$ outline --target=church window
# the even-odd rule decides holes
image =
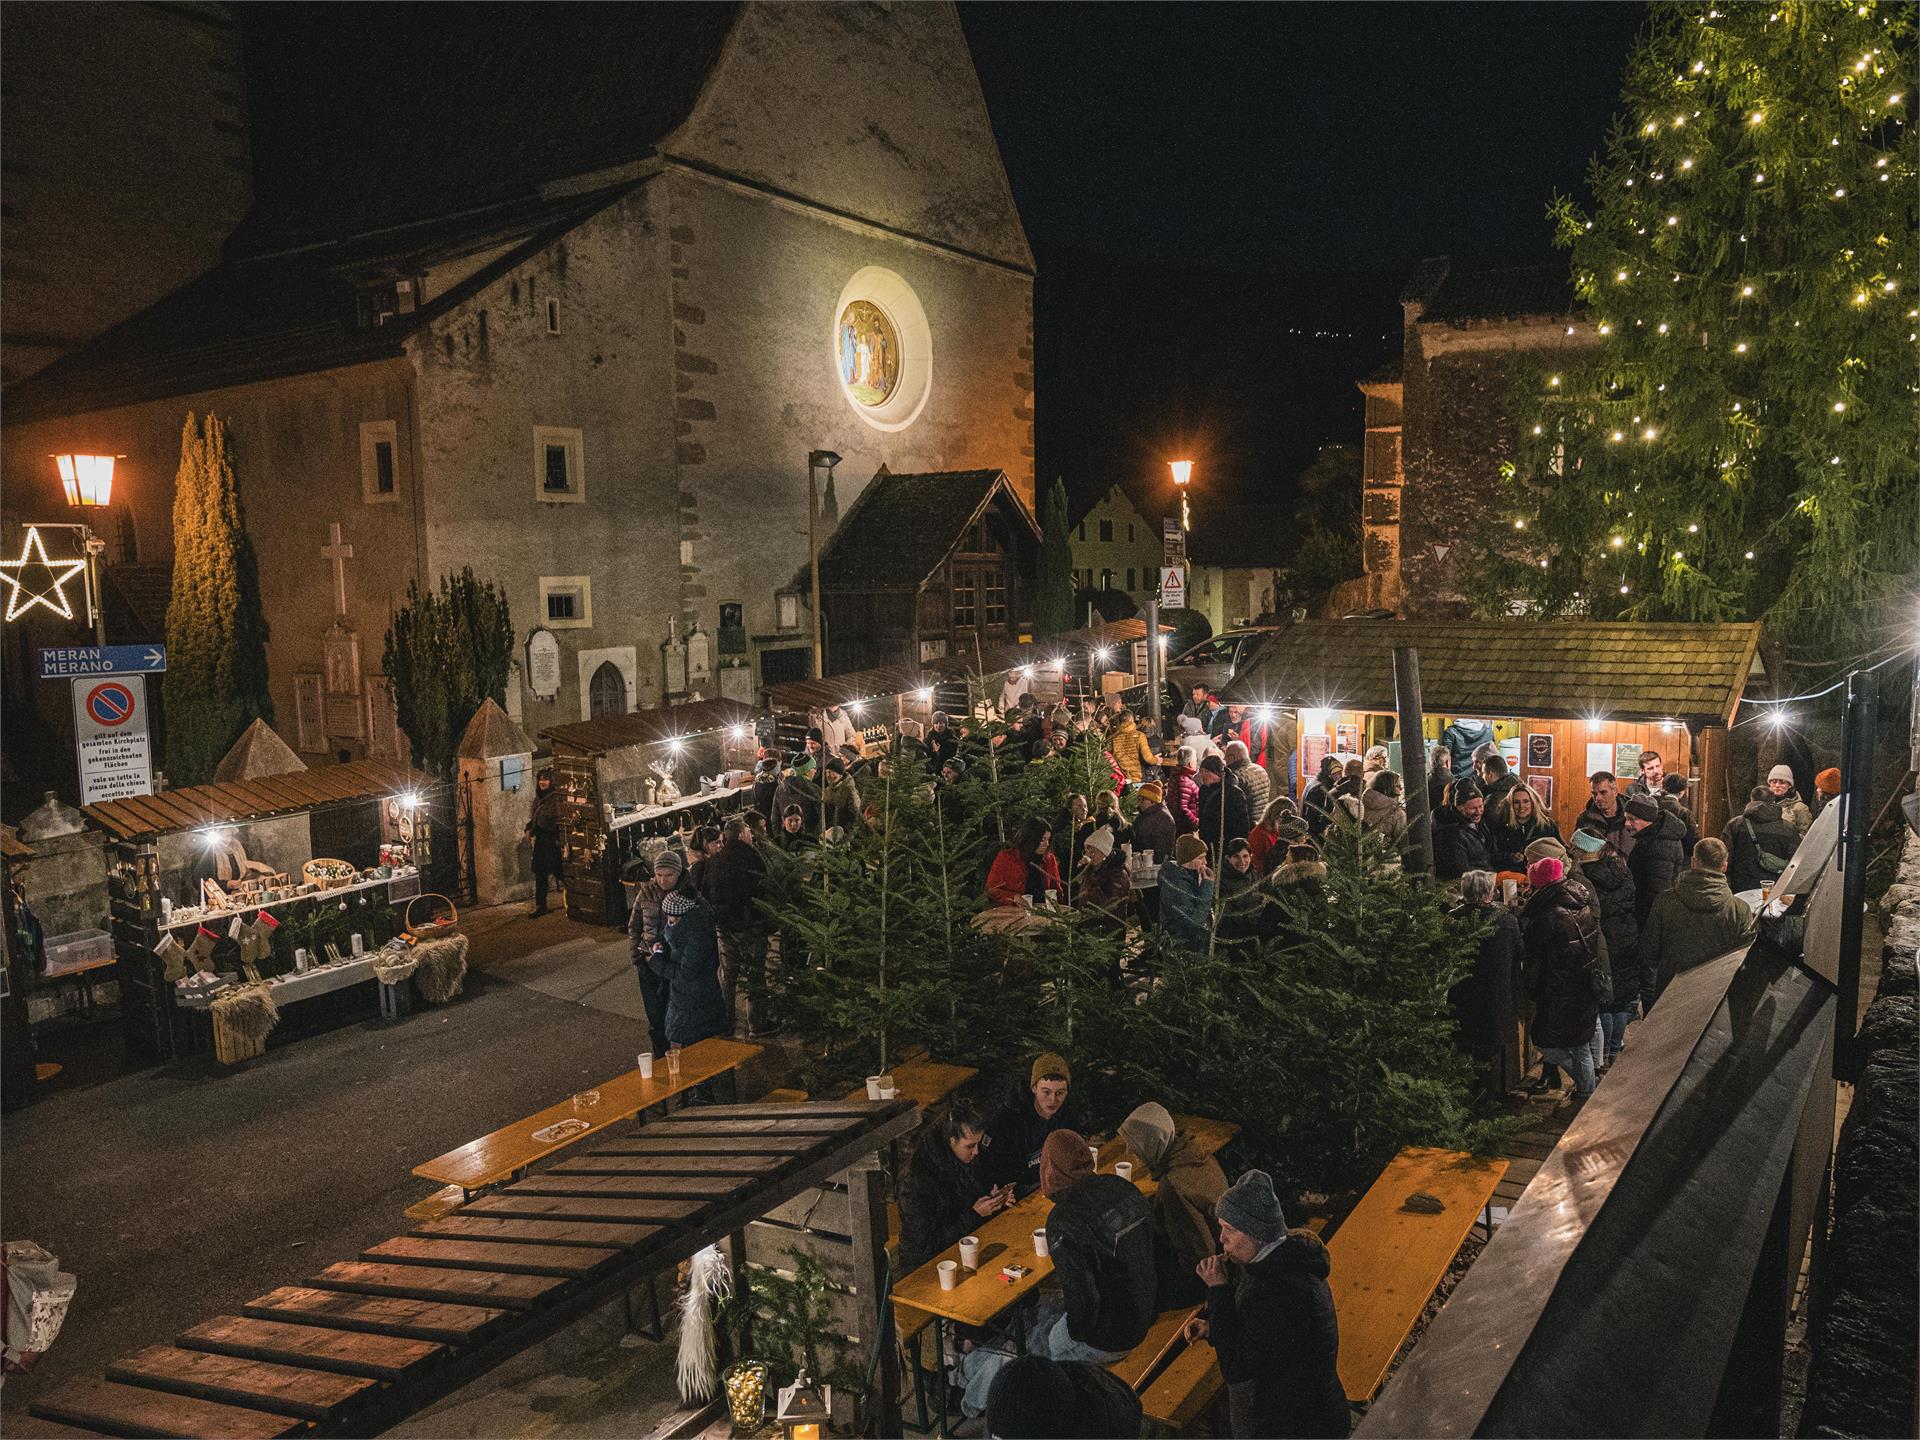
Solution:
[[[1099,538],[1102,543],[1112,543],[1114,536],[1113,522],[1109,519],[1104,519],[1099,522]]]
[[[865,425],[885,432],[900,432],[913,425],[925,408],[930,397],[933,353],[931,329],[923,306],[910,285],[898,273],[877,265],[860,269],[848,279],[832,309],[823,357],[833,368],[834,380],[850,407]]]
[[[1129,522],[1127,528],[1127,539],[1129,543],[1135,542],[1136,536],[1135,532],[1136,528],[1134,522]]]
[[[541,599],[540,610],[548,626],[555,629],[568,628],[590,628],[592,623],[591,577],[581,576],[540,577],[539,586]]]
[[[558,299],[550,299],[546,303],[546,327],[549,334],[560,334],[560,307]]]
[[[629,710],[626,680],[619,667],[611,661],[602,663],[594,672],[589,683],[589,719],[610,715],[625,715]]]
[[[536,499],[549,502],[578,502],[584,500],[585,482],[582,432],[577,428],[534,426],[534,474]]]
[[[360,452],[362,471],[363,500],[367,503],[389,503],[397,500],[397,424],[391,420],[363,422],[360,427]]]
[[[899,383],[902,354],[898,329],[885,311],[870,300],[858,299],[842,308],[838,325],[838,366],[842,385],[858,404],[869,407],[883,406],[892,396]]]
[[[776,595],[777,627],[782,630],[797,629],[799,625],[799,595],[789,592]]]
[[[1126,588],[1128,592],[1132,592],[1135,588],[1136,582],[1136,571],[1135,567],[1128,567],[1126,571]]]

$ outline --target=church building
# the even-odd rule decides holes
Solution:
[[[1001,471],[1022,505],[1033,505],[1033,263],[954,8],[944,3],[466,7],[452,29],[429,7],[381,7],[395,34],[354,41],[409,60],[403,72],[312,64],[311,93],[254,97],[259,105],[309,106],[306,144],[255,150],[254,204],[216,267],[4,391],[4,469],[8,519],[63,519],[51,453],[120,454],[115,485],[144,562],[170,558],[172,492],[184,417],[212,411],[228,420],[245,522],[257,552],[278,731],[301,753],[390,754],[403,746],[380,665],[383,637],[408,588],[469,567],[508,596],[519,649],[507,707],[527,730],[704,695],[752,699],[763,685],[808,675],[812,661],[807,565],[809,455],[833,452],[822,511],[852,514],[874,475]]]

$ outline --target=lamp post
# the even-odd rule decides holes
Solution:
[[[824,660],[822,634],[822,615],[823,601],[820,588],[818,519],[819,488],[818,472],[825,468],[830,484],[834,469],[842,458],[835,453],[827,450],[813,450],[808,456],[808,529],[812,622],[812,642],[815,679],[824,678]]]
[[[1193,462],[1186,459],[1169,461],[1173,481],[1180,496],[1182,529],[1187,532],[1191,532],[1191,520],[1187,488],[1192,478]]]
[[[84,510],[103,510],[110,506],[115,463],[122,455],[65,453],[53,455],[69,507]],[[101,586],[101,572],[104,564],[105,542],[84,523],[72,527],[79,531],[87,563],[87,591],[97,646],[105,646],[104,598]]]

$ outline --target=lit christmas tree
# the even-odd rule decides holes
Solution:
[[[1912,590],[1920,557],[1920,483],[1916,479],[1916,143],[1912,125],[1915,6],[1868,4],[1658,4],[1625,69],[1622,115],[1591,169],[1592,213],[1561,196],[1550,208],[1560,246],[1567,249],[1592,346],[1562,367],[1533,375],[1511,468],[1512,529],[1488,538],[1474,596],[1484,610],[1503,614],[1517,598],[1531,614],[1682,620],[1761,618],[1802,657],[1828,659],[1907,640],[1893,605]]]

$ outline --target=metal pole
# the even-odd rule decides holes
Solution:
[[[93,535],[89,528],[81,526],[82,538],[89,567],[89,581],[90,597],[93,605],[96,645],[105,648],[106,634],[102,580],[104,568],[105,542]]]
[[[1843,882],[1838,965],[1833,1072],[1836,1079],[1851,1081],[1855,1075],[1861,975],[1861,957],[1869,838],[1877,697],[1870,674],[1857,670],[1849,676],[1843,727],[1841,764],[1843,816],[1840,844]]]
[[[813,666],[815,679],[824,678],[822,631],[822,614],[823,600],[820,587],[819,553],[817,529],[818,521],[818,497],[817,466],[810,457],[808,469],[808,529],[811,599]]]
[[[1162,708],[1163,700],[1160,681],[1159,624],[1159,602],[1157,590],[1147,603],[1147,659],[1148,709],[1153,742],[1157,751],[1161,742]]]
[[[1410,873],[1431,874],[1433,867],[1426,756],[1423,735],[1424,720],[1417,647],[1401,645],[1393,647],[1393,663],[1398,722],[1402,751],[1402,779],[1408,824],[1404,868]]]

